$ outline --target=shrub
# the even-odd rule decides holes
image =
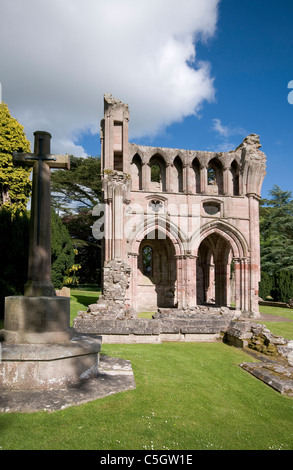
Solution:
[[[261,281],[259,287],[259,296],[264,300],[269,296],[270,296],[272,291],[274,282],[273,281],[273,277],[266,272],[267,271],[262,271],[261,274]]]
[[[289,270],[281,270],[277,271],[274,277],[274,285],[272,291],[272,295],[275,301],[286,302],[293,298],[293,271]]]

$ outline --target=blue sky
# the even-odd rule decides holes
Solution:
[[[267,175],[264,182],[262,196],[269,197],[269,191],[276,184],[284,190],[293,191],[293,106],[288,100],[289,93],[288,84],[293,78],[293,0],[223,0],[220,4],[216,35],[205,43],[197,44],[197,53],[199,57],[210,62],[212,75],[216,92],[214,102],[203,105],[199,116],[192,116],[170,126],[153,138],[145,137],[134,139],[136,143],[147,145],[198,150],[232,150],[240,144],[245,136],[251,133],[259,134],[263,150],[267,156]],[[90,154],[95,151],[97,141],[90,139],[81,141]],[[222,126],[216,131],[215,123],[220,121]]]
[[[0,79],[3,97],[13,115],[24,125],[27,136],[31,142],[34,129],[48,130],[52,135],[52,150],[56,153],[72,153],[78,156],[100,155],[99,123],[103,113],[103,94],[109,92],[130,105],[130,140],[138,144],[195,150],[228,151],[236,148],[249,133],[259,134],[263,150],[268,157],[267,172],[262,193],[263,197],[268,197],[268,193],[275,183],[284,190],[293,191],[293,105],[288,102],[289,83],[293,78],[293,0],[139,0],[49,0],[0,0]]]

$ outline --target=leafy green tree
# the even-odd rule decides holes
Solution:
[[[286,270],[293,271],[293,202],[290,191],[282,191],[276,184],[270,192],[272,199],[265,199],[261,201],[260,216],[261,254],[261,264],[262,270],[273,276],[277,272],[281,270]]]
[[[60,217],[52,209],[51,228],[51,251],[52,273],[52,282],[55,289],[59,289],[63,287],[64,282],[68,275],[68,270],[74,265],[75,257],[74,249],[71,238],[68,231],[66,227],[63,223]]]
[[[51,176],[52,198],[52,203],[55,208],[66,213],[71,213],[78,208],[83,208],[91,209],[101,201],[101,180],[100,176],[101,168],[100,158],[95,158],[91,157],[81,158],[70,156],[70,163],[71,169],[67,172],[60,170],[53,171]]]
[[[25,135],[23,128],[15,118],[11,117],[8,107],[5,103],[1,102],[0,105],[0,207],[4,206],[9,207],[13,213],[19,210],[25,211],[31,191],[31,183],[30,178],[31,169],[20,167],[16,167],[13,163],[12,152],[30,152],[30,144]]]

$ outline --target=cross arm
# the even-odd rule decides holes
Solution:
[[[35,162],[35,160],[31,159],[35,156],[33,154],[29,153],[21,153],[13,152],[13,163],[17,166],[33,166]]]
[[[13,161],[16,166],[33,166],[37,161],[41,160],[47,164],[50,168],[61,169],[65,169],[70,170],[70,157],[67,155],[50,155],[36,156],[35,154],[27,153],[21,153],[13,152]]]
[[[69,155],[48,155],[48,158],[51,158],[51,160],[45,160],[48,165],[50,168],[61,169],[65,169],[70,170],[70,159]]]

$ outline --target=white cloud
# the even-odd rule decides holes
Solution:
[[[246,132],[244,128],[238,127],[227,126],[223,125],[220,119],[213,119],[213,129],[217,134],[226,139],[232,136],[241,135],[246,135]]]
[[[212,146],[209,150],[216,152],[228,152],[235,149],[239,144],[239,137],[237,137],[237,143],[233,138],[237,136],[242,136],[242,139],[248,135],[248,132],[243,128],[239,126],[234,127],[231,125],[223,125],[220,119],[216,118],[212,120],[212,130],[217,134],[220,139],[220,143]]]
[[[39,129],[51,132],[53,152],[83,155],[84,149],[76,144],[78,135],[83,132],[99,133],[99,123],[103,113],[103,94],[109,92],[129,104],[131,115],[131,137],[140,137],[144,135],[154,135],[167,125],[180,120],[189,115],[196,114],[204,102],[214,98],[214,87],[208,63],[199,63],[196,56],[196,40],[204,40],[214,34],[216,26],[219,0],[108,0],[0,0],[0,79],[3,97],[13,115],[24,125],[28,138],[32,139],[33,132]]]

